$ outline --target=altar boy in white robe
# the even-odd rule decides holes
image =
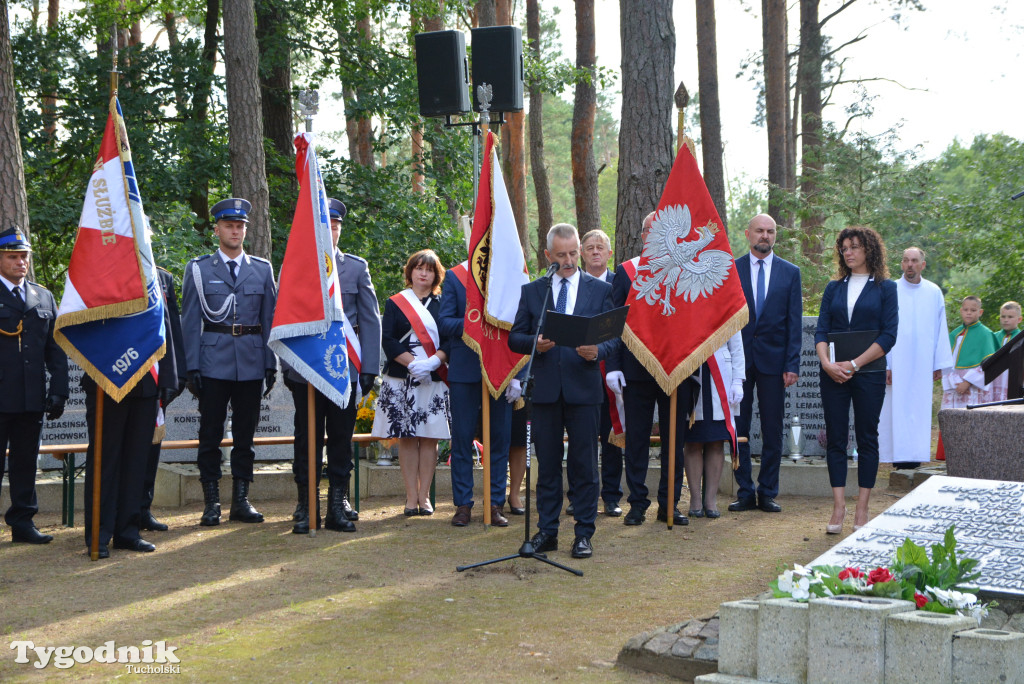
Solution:
[[[904,251],[901,263],[902,276],[897,282],[899,310],[899,334],[895,344],[887,356],[887,386],[879,424],[879,450],[880,462],[894,463],[895,468],[910,469],[931,460],[932,388],[953,365],[943,294],[938,286],[921,276],[926,264],[924,250],[911,246]]]

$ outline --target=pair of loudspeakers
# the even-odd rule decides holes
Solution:
[[[455,30],[420,33],[415,36],[419,105],[421,116],[430,117],[462,114],[470,111],[470,79],[464,33]],[[489,109],[495,112],[517,112],[523,110],[524,76],[521,28],[510,26],[472,28],[472,111],[480,112],[476,86],[485,83],[492,85],[492,98]]]

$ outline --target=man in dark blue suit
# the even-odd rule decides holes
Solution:
[[[571,555],[575,558],[589,558],[593,553],[591,539],[595,529],[598,491],[597,440],[600,409],[604,393],[599,363],[617,348],[618,340],[573,348],[556,345],[541,333],[537,338],[537,352],[533,367],[534,378],[532,423],[538,463],[537,487],[538,531],[531,540],[536,552],[556,551],[562,495],[562,431],[568,433],[567,476],[573,483],[575,534]],[[542,278],[523,286],[518,311],[509,338],[510,350],[529,355],[547,292],[551,292],[549,309],[589,317],[612,309],[611,285],[579,271],[580,244],[577,230],[569,224],[557,224],[548,231],[545,255],[550,263],[559,265],[558,273],[550,278]]]
[[[743,388],[744,396],[736,423],[738,437],[749,437],[754,390],[756,386],[762,435],[762,454],[756,494],[753,485],[749,442],[739,443],[739,466],[734,472],[738,490],[737,498],[727,509],[733,512],[761,509],[766,512],[781,512],[781,507],[775,500],[778,494],[783,435],[785,389],[797,382],[799,370],[802,306],[800,269],[772,252],[777,234],[776,221],[766,214],[759,214],[751,220],[745,233],[751,251],[735,261],[751,317],[742,332],[746,363],[746,377]]]
[[[463,279],[468,278],[467,263],[463,262],[449,271],[443,283],[438,325],[441,336],[450,340],[448,379],[452,413],[451,470],[453,502],[457,510],[450,524],[457,527],[465,527],[470,523],[473,504],[473,441],[482,408],[483,382],[479,355],[462,340],[466,305],[466,288]],[[491,526],[508,527],[508,521],[503,513],[508,472],[508,457],[511,440],[512,403],[521,395],[520,379],[513,378],[507,387],[505,396],[490,399],[490,422]]]

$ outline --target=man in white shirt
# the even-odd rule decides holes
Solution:
[[[899,337],[887,357],[887,387],[879,424],[879,448],[880,462],[894,463],[897,469],[911,469],[931,459],[932,397],[933,383],[941,379],[943,370],[953,366],[943,295],[938,286],[922,277],[926,265],[925,252],[916,246],[904,250],[901,265],[903,276],[897,281],[899,311]]]

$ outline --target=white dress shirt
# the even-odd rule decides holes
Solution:
[[[552,298],[550,310],[556,310],[559,293],[562,287],[561,283],[564,281],[568,283],[567,299],[565,313],[570,314],[574,313],[579,283],[581,278],[581,271],[577,268],[571,277],[565,278],[556,274],[552,276]]]

